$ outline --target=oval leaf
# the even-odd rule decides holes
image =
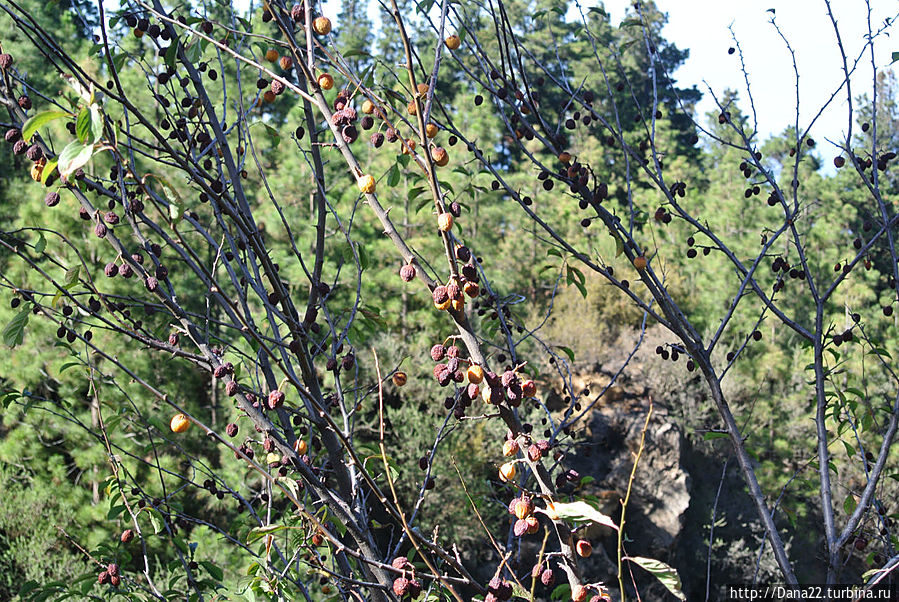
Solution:
[[[680,600],[687,600],[681,589],[682,585],[676,570],[668,565],[660,561],[648,558],[640,557],[625,557],[625,559],[637,564],[654,575],[669,591],[669,592]]]
[[[35,115],[28,119],[23,126],[22,131],[22,136],[24,140],[29,140],[37,130],[55,120],[69,117],[68,113],[61,111],[51,111],[42,112]]]
[[[59,157],[57,167],[60,175],[67,176],[85,165],[91,159],[93,152],[93,145],[83,144],[78,141],[73,141],[64,148]]]
[[[561,519],[579,522],[590,521],[613,528],[617,531],[618,527],[610,517],[604,514],[586,502],[582,501],[568,503],[554,502],[548,510],[548,514],[554,512],[557,517]]]

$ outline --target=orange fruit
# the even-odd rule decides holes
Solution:
[[[171,419],[170,426],[171,430],[176,433],[182,433],[186,431],[190,426],[190,422],[186,415],[182,413],[178,413]]]

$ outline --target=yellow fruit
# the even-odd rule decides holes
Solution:
[[[464,284],[463,289],[466,295],[472,298],[479,296],[479,286],[477,283],[469,281]]]
[[[503,451],[502,449],[503,456],[508,457],[514,457],[519,452],[520,448],[519,444],[516,440],[512,439],[513,440],[506,440],[503,445]]]
[[[265,59],[268,61],[273,63],[277,61],[279,57],[279,55],[277,51],[273,49],[268,49],[265,54]]]
[[[392,378],[393,382],[397,387],[401,387],[405,385],[407,381],[407,377],[406,373],[402,372],[396,372]]]
[[[491,390],[489,386],[485,386],[481,391],[481,395],[482,399],[485,403],[490,404],[491,394]]]
[[[426,124],[426,134],[427,138],[433,138],[437,135],[438,131],[438,127],[432,123]]]
[[[517,518],[522,520],[530,516],[533,510],[533,505],[528,499],[522,498],[515,503],[514,508],[514,513]]]
[[[464,308],[464,297],[460,297],[457,299],[452,299],[451,304],[452,308],[456,311],[462,311]]]
[[[441,311],[447,310],[451,307],[452,303],[451,299],[446,299],[448,300],[439,303],[435,301],[435,308]]]
[[[182,433],[186,431],[190,426],[190,422],[186,415],[182,413],[178,413],[171,419],[170,426],[171,430],[176,433]]]
[[[423,83],[419,83],[418,85],[417,83],[417,90],[419,95],[423,97],[427,95],[429,88],[428,84]]]
[[[40,161],[33,164],[33,165],[30,171],[31,178],[36,182],[40,182],[42,178],[44,166],[44,162]]]
[[[362,109],[363,113],[367,114],[371,114],[374,112],[375,106],[369,99],[365,99],[362,104]]]
[[[333,88],[334,84],[334,80],[332,76],[327,73],[323,73],[318,78],[318,84],[321,88],[325,90],[329,90]]]
[[[307,443],[302,439],[297,439],[294,444],[294,449],[297,453],[301,455],[306,453],[308,449]]]
[[[499,475],[502,481],[510,481],[516,477],[517,471],[516,466],[514,462],[507,462],[500,466],[499,471]]]
[[[316,18],[313,22],[312,27],[316,34],[321,35],[326,35],[330,32],[332,27],[331,22],[327,17],[320,16]]]
[[[645,270],[647,266],[647,261],[645,257],[641,255],[634,258],[633,263],[634,267],[639,271]]]
[[[376,181],[372,175],[367,174],[362,176],[357,179],[357,184],[360,191],[365,194],[374,194],[376,187]]]
[[[451,50],[455,50],[459,48],[461,44],[461,40],[459,36],[455,35],[450,35],[445,39],[445,43],[447,47]]]
[[[266,463],[269,464],[279,463],[281,459],[281,456],[275,453],[270,452],[266,456]]]
[[[447,212],[443,212],[438,217],[438,227],[440,231],[444,232],[448,232],[452,228],[453,224],[453,215]]]
[[[484,376],[484,372],[483,367],[477,364],[473,364],[468,368],[467,373],[468,382],[472,384],[480,384],[483,380]]]

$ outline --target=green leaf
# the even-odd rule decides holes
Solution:
[[[707,432],[703,435],[703,439],[707,441],[710,440],[722,438],[727,438],[729,434],[721,432]]]
[[[573,362],[575,358],[575,355],[573,350],[567,347],[563,346],[557,346],[557,348],[568,356],[569,360]]]
[[[64,282],[64,289],[69,290],[77,283],[79,278],[81,268],[80,264],[66,271]]]
[[[251,529],[247,536],[246,543],[249,544],[260,539],[264,536],[287,528],[283,525],[265,525],[267,526],[258,527]]]
[[[851,515],[854,511],[857,505],[857,503],[853,495],[849,494],[845,499],[843,505],[843,510],[847,515]]]
[[[891,64],[897,61],[899,61],[899,52],[892,52],[891,55]]]
[[[681,589],[681,581],[675,569],[660,561],[648,558],[640,557],[626,557],[625,559],[635,563],[654,575],[669,591],[673,595],[680,600],[687,600]]]
[[[127,53],[123,52],[114,56],[112,60],[113,67],[117,73],[118,72],[121,71],[129,57]]]
[[[85,165],[91,159],[94,150],[93,145],[84,144],[78,141],[73,141],[64,148],[58,159],[58,168],[60,175],[67,176]]]
[[[554,502],[548,511],[555,514],[560,519],[578,522],[586,522],[588,521],[607,526],[616,530],[619,528],[610,517],[604,514],[586,502],[582,501],[576,501],[570,503]]]
[[[223,570],[211,562],[207,561],[201,561],[200,564],[204,567],[211,577],[217,581],[223,581]]]
[[[7,324],[2,333],[2,339],[4,344],[9,347],[15,347],[23,342],[24,336],[24,329],[28,322],[31,310],[30,306],[22,310]]]
[[[57,161],[55,158],[49,160],[45,165],[42,172],[41,181],[42,183],[46,184],[51,174],[56,170],[57,166]]]
[[[40,232],[38,241],[34,244],[34,252],[39,255],[43,253],[46,248],[47,242],[42,232]]]
[[[400,172],[398,168],[397,164],[394,164],[389,172],[388,177],[387,184],[392,187],[398,185],[400,178]]]
[[[92,122],[89,108],[85,107],[79,113],[76,120],[76,135],[82,144],[86,144],[92,133]]]
[[[37,130],[55,120],[70,117],[69,113],[53,110],[49,110],[36,114],[27,120],[23,126],[22,131],[22,138],[27,141],[30,139]]]

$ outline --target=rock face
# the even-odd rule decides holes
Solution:
[[[633,547],[640,555],[651,556],[663,560],[671,554],[673,545],[682,528],[684,515],[690,503],[690,478],[681,461],[683,442],[682,433],[662,409],[655,407],[647,429],[643,453],[639,461],[626,517],[628,537],[634,540]],[[635,456],[638,451],[648,409],[648,401],[637,400],[614,403],[594,410],[587,425],[586,439],[594,444],[590,452],[582,452],[568,459],[566,465],[576,470],[583,476],[592,476],[597,481],[585,487],[584,493],[595,495],[605,501],[604,510],[618,520],[620,516],[620,502],[626,491]]]

